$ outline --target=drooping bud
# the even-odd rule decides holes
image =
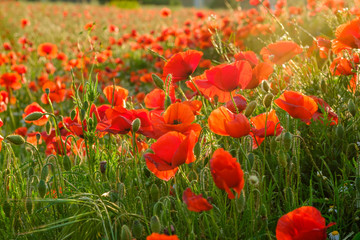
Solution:
[[[71,170],[71,166],[72,166],[70,158],[66,155],[63,157],[63,165],[65,170],[67,171]]]
[[[34,112],[32,113],[31,113],[24,118],[25,121],[34,121],[38,120],[43,117],[44,114],[40,112]]]
[[[136,239],[140,239],[142,236],[144,231],[144,227],[143,226],[140,222],[141,221],[135,220],[133,223],[132,228],[132,232],[134,236]]]
[[[47,121],[46,126],[45,124],[45,129],[47,134],[50,135],[51,133],[52,128],[51,121]]]
[[[46,184],[44,180],[42,178],[39,182],[37,188],[38,186],[38,192],[40,197],[43,198],[44,198],[46,191]]]
[[[151,232],[154,233],[160,233],[161,229],[161,224],[159,219],[158,216],[154,215],[155,216],[152,216],[150,220],[150,224]]]
[[[11,143],[15,145],[21,145],[25,143],[25,139],[22,136],[18,135],[9,135],[6,137],[6,141],[7,140]]]
[[[352,116],[355,117],[356,113],[357,113],[357,109],[352,99],[351,98],[348,102],[348,109]]]
[[[285,132],[283,136],[282,141],[284,147],[286,151],[290,150],[291,146],[292,138],[292,134],[289,132]]]
[[[73,109],[70,114],[71,119],[73,122],[76,116],[76,111],[77,110]]]
[[[160,195],[158,186],[154,183],[151,186],[150,190],[150,194],[152,201],[157,201],[159,199]]]
[[[100,172],[103,174],[105,174],[107,165],[107,162],[105,161],[101,161],[100,164]]]
[[[130,240],[132,239],[132,235],[130,230],[128,226],[127,225],[123,225],[121,231],[121,240]]]
[[[245,111],[245,116],[248,117],[250,116],[255,109],[257,105],[256,101],[254,101],[250,102],[247,106],[247,107]]]
[[[269,92],[270,88],[269,84],[267,80],[265,80],[261,82],[261,89],[265,92]]]

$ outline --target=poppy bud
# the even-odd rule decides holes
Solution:
[[[123,225],[121,229],[121,240],[130,240],[132,239],[132,235],[130,230],[127,225]]]
[[[11,210],[11,206],[8,201],[5,201],[2,206],[3,210],[5,214],[5,216],[9,218],[10,216]]]
[[[256,107],[257,105],[256,101],[254,101],[250,102],[247,106],[247,107],[245,111],[245,116],[248,117],[250,116]]]
[[[197,160],[199,157],[201,152],[201,148],[200,141],[199,141],[195,144],[194,149],[194,154]]]
[[[66,155],[63,157],[63,165],[65,170],[67,171],[71,170],[71,164],[72,166],[70,158]]]
[[[22,136],[18,135],[8,135],[6,138],[8,141],[15,145],[21,145],[25,143],[25,140]]]
[[[44,198],[46,191],[46,184],[44,180],[42,178],[39,182],[37,187],[38,187],[39,196],[42,198]]]
[[[31,198],[27,197],[25,201],[25,207],[28,213],[31,214],[33,209],[33,204]]]
[[[28,177],[30,177],[34,175],[34,170],[31,166],[28,170]]]
[[[267,93],[269,94],[266,94],[263,100],[263,104],[265,108],[269,108],[271,105],[273,98],[274,97],[272,93]]]
[[[249,162],[249,169],[251,169],[255,160],[255,155],[253,153],[249,153],[247,157]]]
[[[345,131],[343,126],[340,124],[339,124],[336,129],[336,134],[338,138],[339,139],[343,139],[345,135]]]
[[[348,109],[352,116],[355,117],[356,113],[357,113],[357,109],[352,99],[351,98],[348,102]]]
[[[49,170],[48,165],[46,165],[42,168],[41,175],[41,179],[45,180],[47,177],[49,173]]]
[[[283,152],[279,153],[279,154],[277,158],[279,165],[283,167],[284,168],[288,167],[287,166],[287,157],[286,153]]]
[[[50,94],[50,90],[51,89],[47,88],[46,87],[45,92],[48,96]]]
[[[171,100],[170,96],[166,95],[164,103],[164,109],[167,109],[171,104]]]
[[[140,239],[142,237],[144,229],[143,225],[139,222],[141,221],[135,220],[133,223],[132,228],[132,232],[134,236],[136,239]]]
[[[158,202],[154,205],[153,210],[153,215],[160,216],[160,215],[162,211],[162,203],[160,202]]]
[[[52,126],[50,121],[47,121],[46,125],[45,126],[46,133],[49,135],[51,134],[51,130]]]
[[[260,208],[260,215],[264,217],[268,216],[267,215],[267,210],[265,205],[263,203]]]
[[[152,78],[156,86],[161,89],[164,90],[164,83],[162,79],[157,75],[156,74],[152,74]]]
[[[255,175],[250,175],[249,178],[250,185],[251,183],[252,185],[257,186],[259,184],[259,180],[257,176]]]
[[[270,142],[270,150],[271,154],[274,154],[277,148],[277,142],[275,137],[273,137]]]
[[[161,224],[159,218],[155,215],[151,217],[150,222],[150,228],[152,233],[160,233],[161,229]]]
[[[103,174],[106,172],[107,162],[105,161],[101,161],[100,164],[100,172]]]
[[[261,89],[265,92],[269,92],[270,88],[270,87],[267,81],[265,80],[263,81],[262,81],[261,85]]]
[[[84,119],[86,114],[86,110],[82,109],[81,108],[80,113],[81,119]]]
[[[326,82],[323,78],[320,83],[320,86],[323,93],[326,93],[327,91],[327,87]]]
[[[119,183],[118,186],[118,190],[119,198],[122,199],[126,196],[126,189],[124,183]]]
[[[76,116],[76,111],[77,110],[73,109],[70,114],[71,119],[73,122]]]
[[[246,202],[244,194],[241,193],[239,197],[240,198],[235,199],[235,202],[236,210],[240,213],[244,211],[246,204]]]
[[[86,111],[88,110],[89,105],[88,101],[84,101],[82,109]]]
[[[34,121],[38,120],[43,117],[43,113],[39,112],[34,112],[32,113],[31,113],[24,118],[25,121]]]
[[[154,183],[153,183],[150,189],[150,194],[152,201],[157,201],[159,198],[160,197],[159,190],[158,186]]]
[[[282,138],[282,142],[284,147],[286,151],[290,150],[291,146],[292,138],[292,134],[289,132],[285,132],[285,133]]]
[[[141,126],[141,122],[139,118],[136,118],[132,123],[132,130],[134,133],[138,131],[139,130]]]

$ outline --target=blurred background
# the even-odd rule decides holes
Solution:
[[[242,8],[247,8],[251,7],[248,0],[244,0],[240,3],[235,0],[13,0],[13,1],[44,2],[62,2],[85,3],[93,3],[108,4],[116,6],[123,8],[136,8],[140,6],[154,5],[165,6],[181,6],[185,7],[208,8],[227,8],[229,5],[233,7],[240,4]],[[270,0],[270,2],[276,2],[276,0]]]

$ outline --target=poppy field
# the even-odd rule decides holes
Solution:
[[[273,5],[267,0],[244,0],[229,8],[216,10],[185,8],[150,7],[127,10],[105,5],[0,1],[0,239],[149,239],[195,239],[360,240],[360,116],[358,108],[360,101],[360,2],[356,0],[321,0],[293,1],[279,0]]]

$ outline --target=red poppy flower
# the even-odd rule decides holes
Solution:
[[[209,82],[210,83],[215,86],[219,89],[226,92],[233,92],[236,88],[240,87],[243,89],[248,85],[252,78],[252,72],[251,65],[246,61],[242,60],[229,64],[222,64],[214,67],[209,70],[205,71],[206,77]]]
[[[50,59],[55,58],[57,57],[57,53],[58,49],[56,45],[51,43],[43,43],[39,45],[37,51],[39,56],[43,56],[48,58]]]
[[[150,92],[151,93],[146,94],[144,101],[146,108],[155,109],[163,109],[164,107],[165,97],[165,93],[163,90],[159,89],[155,89]]]
[[[246,89],[252,89],[257,87],[263,80],[267,80],[273,72],[274,71],[272,65],[268,63],[264,62],[262,62],[255,66],[252,70],[252,80],[243,88]]]
[[[316,240],[327,240],[326,230],[330,227],[336,223],[331,223],[326,226],[325,220],[322,216],[320,212],[316,208],[309,206],[304,206],[297,209],[282,216],[279,220],[277,224],[276,230],[276,234],[277,240],[295,240],[299,239]]]
[[[281,41],[274,43],[267,46],[262,49],[260,53],[265,61],[280,65],[288,61],[294,57],[302,52],[302,48],[297,44],[295,42],[289,41]]]
[[[183,192],[183,196],[182,198],[185,203],[187,206],[188,210],[196,212],[199,212],[211,210],[213,207],[206,199],[202,197],[202,194],[196,195],[192,192],[190,188],[188,188]]]
[[[207,80],[205,74],[201,75],[193,78],[194,83],[195,81],[195,85],[191,82],[192,81],[187,81],[186,83],[188,87],[192,89],[196,94],[198,89],[202,95],[211,100],[215,99],[219,102],[224,103],[232,99],[231,98],[230,92],[228,92],[221,90]],[[235,90],[231,93],[235,94]],[[195,86],[196,84],[197,90],[196,87]]]
[[[21,88],[21,82],[20,84],[21,78],[21,76],[17,73],[5,73],[1,75],[0,80],[0,85],[5,87],[8,89],[12,88],[10,89],[16,90]]]
[[[46,112],[38,103],[34,102],[33,103],[27,106],[24,111],[23,118],[24,118],[30,114],[34,112],[39,112],[44,113]],[[32,123],[39,126],[45,125],[48,120],[48,116],[47,115],[43,115],[40,119],[33,121],[26,121],[24,122],[31,123]]]
[[[265,137],[265,126],[266,128],[266,136],[272,136],[276,135],[277,136],[281,133],[283,129],[279,122],[279,120],[274,110],[271,110],[266,116],[266,113],[261,114],[257,116],[251,118],[250,120],[254,128],[251,129],[251,135],[253,136],[254,140],[253,148],[257,148],[264,141]]]
[[[341,25],[336,29],[335,36],[337,38],[332,41],[332,49],[335,54],[338,54],[342,52],[340,51],[346,50],[350,50],[353,48],[360,48],[360,18],[356,19]]]
[[[50,91],[49,97],[52,102],[56,102],[59,103],[65,100],[67,90],[65,85],[62,81],[64,80],[58,76],[55,80],[55,82],[49,81],[47,81],[43,84],[42,89],[45,93],[48,88]],[[46,92],[45,94],[44,92],[42,96],[41,95],[41,100],[43,104],[49,104],[49,103]]]
[[[194,113],[192,109],[188,104],[182,103],[175,103],[170,105],[162,115],[160,115],[154,112],[151,116],[151,119],[154,130],[154,138],[157,138],[162,135],[168,132],[172,131],[176,131],[186,135],[191,131],[194,131],[198,137],[201,130],[201,126],[199,124],[193,123],[195,119]]]
[[[240,165],[235,158],[232,157],[230,153],[221,148],[215,151],[210,161],[210,168],[213,179],[217,187],[224,190],[228,193],[228,198],[231,199],[235,198],[234,193],[229,189],[232,188],[238,194],[238,198],[244,186],[243,172]]]
[[[342,75],[355,75],[355,72],[353,72],[353,67],[351,63],[348,59],[341,57],[336,57],[332,62],[330,66],[330,71],[332,74],[337,76]]]
[[[164,67],[163,70],[163,76],[165,79],[169,73],[170,75],[171,73],[173,82],[177,82],[179,81],[188,79],[189,76],[194,72],[198,65],[203,54],[204,53],[194,50],[189,50],[185,52],[181,52],[174,55],[166,62]]]
[[[274,100],[275,104],[287,112],[294,118],[298,118],[308,123],[309,123],[309,121],[312,117],[314,113],[318,110],[318,106],[316,102],[310,97],[294,91],[285,91],[278,99]]]
[[[178,235],[171,235],[171,236],[163,234],[155,233],[150,234],[152,235],[147,236],[146,240],[178,240],[180,239],[176,236]]]
[[[242,113],[236,114],[232,113],[231,111],[223,106],[213,110],[208,119],[208,124],[211,131],[219,135],[230,136],[235,138],[239,138],[248,135],[250,132],[250,125],[248,120],[245,115],[241,114]]]
[[[259,60],[256,55],[253,51],[248,51],[244,52],[241,52],[234,55],[234,56],[236,60],[244,60],[248,61],[251,65],[251,67],[255,67],[258,64]]]
[[[128,95],[128,90],[119,86],[115,86],[115,90],[113,85],[112,85],[105,87],[103,91],[106,97],[110,104],[111,104],[114,106],[120,106],[125,107],[125,101]]]
[[[162,8],[160,12],[161,16],[163,17],[167,17],[171,15],[171,10],[168,8]]]
[[[314,99],[317,104],[321,106],[321,108],[318,108],[318,110],[313,114],[312,119],[315,121],[320,120],[322,123],[324,117],[321,109],[322,107],[323,108],[327,115],[329,121],[331,122],[330,125],[337,125],[338,123],[338,116],[330,106],[329,104],[324,101],[324,100],[315,96],[309,96],[313,99]]]
[[[194,131],[191,131],[188,136],[186,136],[178,132],[169,132],[160,137],[154,144],[150,147],[154,153],[150,153],[144,154],[144,158],[146,159],[146,163],[150,171],[151,171],[159,178],[167,181],[174,176],[180,165],[186,163],[188,164],[195,161],[195,157],[193,153],[193,149],[197,140],[197,137]]]

